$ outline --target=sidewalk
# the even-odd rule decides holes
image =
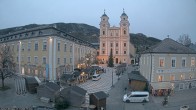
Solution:
[[[167,108],[178,107],[178,108],[183,105],[196,105],[196,88],[192,89],[186,90],[177,91],[171,96],[169,96],[168,103],[168,105],[164,108]],[[152,101],[156,104],[161,106],[159,107],[163,109],[162,105],[161,107],[162,103],[162,102],[164,98],[162,95],[162,97],[158,96],[157,97],[155,96],[151,96]],[[196,106],[194,106],[190,107],[194,110],[196,110]]]

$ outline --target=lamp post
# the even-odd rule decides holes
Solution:
[[[113,82],[113,67],[112,70],[112,87],[114,87]]]

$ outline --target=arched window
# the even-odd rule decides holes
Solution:
[[[103,35],[105,35],[105,31],[103,31]]]
[[[124,34],[126,34],[126,30],[124,30]]]

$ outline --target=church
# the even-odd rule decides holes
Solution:
[[[129,28],[130,25],[127,14],[125,12],[123,8],[123,12],[120,17],[120,27],[118,27],[114,26],[110,27],[109,19],[104,10],[104,14],[101,16],[100,29],[100,41],[99,54],[98,59],[101,60],[102,63],[107,63],[110,53],[111,49],[113,54],[114,64],[116,64],[125,63],[130,64],[135,62],[134,58],[135,54],[135,49],[134,45],[130,43]]]

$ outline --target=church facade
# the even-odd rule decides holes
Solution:
[[[131,64],[129,63],[134,63],[135,49],[133,45],[133,44],[130,43],[129,28],[130,24],[128,18],[128,17],[124,11],[123,9],[123,12],[121,16],[120,15],[121,20],[120,23],[120,27],[115,27],[117,26],[110,27],[109,18],[105,13],[101,16],[100,29],[100,43],[99,54],[98,59],[101,60],[102,63],[107,63],[110,53],[111,49],[113,56],[114,64],[126,63]]]

